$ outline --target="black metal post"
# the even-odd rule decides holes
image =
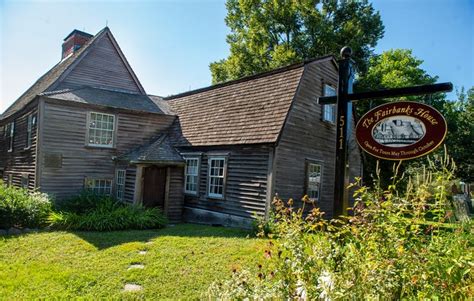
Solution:
[[[334,217],[347,213],[348,201],[348,193],[347,186],[349,183],[349,167],[347,146],[348,146],[350,136],[352,133],[352,105],[348,98],[348,94],[352,92],[352,88],[354,76],[354,63],[351,58],[352,50],[346,46],[341,51],[342,60],[339,60],[339,79],[337,99],[337,129],[336,152],[335,176],[334,197]]]

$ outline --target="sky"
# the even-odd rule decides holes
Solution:
[[[226,9],[224,0],[176,0],[162,1],[124,0],[80,1],[60,0],[50,1],[0,0],[0,113],[12,103],[42,75],[60,60],[62,41],[74,28],[94,34],[107,25],[111,30],[146,91],[150,94],[165,96],[199,88],[212,84],[209,63],[225,58],[229,53],[226,37],[229,31],[225,24]],[[380,11],[385,28],[385,34],[374,50],[378,53],[393,48],[411,48],[415,56],[424,61],[422,67],[431,75],[439,75],[439,82],[451,81],[456,88],[474,86],[474,0],[374,0],[372,5]],[[452,99],[456,98],[454,92],[447,95]]]

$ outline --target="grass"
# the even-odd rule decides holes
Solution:
[[[90,299],[102,298],[139,299],[199,299],[213,280],[230,277],[232,269],[244,266],[256,266],[262,259],[266,241],[261,239],[247,238],[247,233],[241,230],[185,224],[160,230],[101,232],[44,232],[27,234],[15,237],[0,237],[0,299],[14,300],[25,299],[68,299],[74,297],[80,297]],[[126,283],[134,283],[144,286],[141,292],[121,292]],[[126,270],[132,263],[140,263],[145,265],[144,270]],[[139,250],[146,250],[148,254],[140,255]]]

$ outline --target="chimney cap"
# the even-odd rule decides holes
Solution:
[[[90,34],[76,29],[74,29],[71,33],[64,38],[64,42],[65,41],[73,35],[78,34],[88,38],[92,38],[94,36]]]

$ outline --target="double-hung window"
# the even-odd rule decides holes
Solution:
[[[89,113],[88,136],[88,145],[92,146],[107,147],[113,147],[114,142],[115,120],[115,116],[113,115],[94,112]]]
[[[306,171],[307,178],[306,181],[306,185],[307,189],[306,193],[311,200],[314,201],[320,201],[321,183],[322,168],[321,164],[314,163],[308,162],[306,166],[307,170]]]
[[[95,179],[86,179],[86,183],[85,188],[95,194],[102,195],[111,195],[112,189],[112,180],[108,179],[97,179],[93,178]]]
[[[122,201],[124,197],[125,186],[125,182],[126,170],[124,169],[118,169],[116,172],[116,187],[115,185],[116,191],[116,197],[117,199]]]
[[[210,157],[208,163],[208,196],[216,198],[224,198],[225,179],[225,175],[226,161],[225,157]]]
[[[200,159],[196,157],[197,158],[186,158],[185,179],[185,193],[190,194],[198,194],[198,187],[199,171]]]
[[[35,122],[35,116],[31,115],[28,116],[27,125],[27,134],[26,147],[24,148],[30,148],[32,143],[32,129]]]
[[[15,124],[14,122],[10,122],[6,127],[5,135],[8,148],[8,152],[12,152],[13,151],[14,139],[14,130]]]
[[[325,104],[327,105],[323,105],[323,120],[328,122],[335,123],[336,121],[336,111],[337,109],[336,104]],[[329,85],[325,84],[324,86],[324,90],[323,92],[324,96],[335,96],[336,92],[335,88]]]

